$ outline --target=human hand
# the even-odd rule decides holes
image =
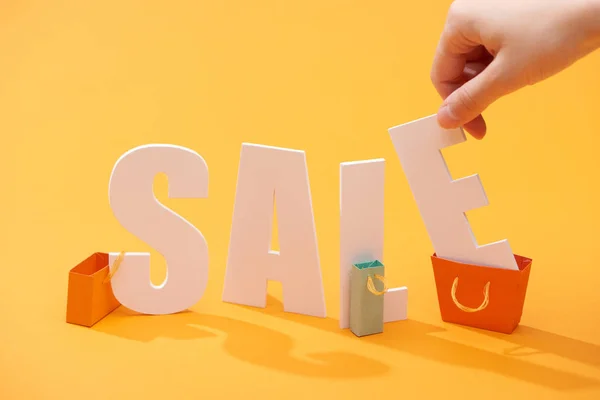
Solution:
[[[481,113],[496,100],[527,85],[532,85],[558,73],[600,46],[600,0],[455,0],[450,7],[445,27],[438,45],[431,72],[431,79],[438,93],[444,100],[437,114],[438,122],[443,128],[450,129],[462,126],[475,138],[482,139],[486,132],[486,124]]]

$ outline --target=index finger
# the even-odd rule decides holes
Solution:
[[[481,49],[477,44],[466,39],[453,25],[447,24],[442,33],[435,54],[431,71],[431,79],[434,86],[440,96],[444,99],[450,95],[456,88],[458,83],[462,80],[465,67],[469,58],[477,58],[471,54]]]

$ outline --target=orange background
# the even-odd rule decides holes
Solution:
[[[0,18],[0,126],[3,148],[1,165],[3,277],[0,281],[0,300],[3,322],[0,332],[0,399],[136,399],[140,398],[211,399],[379,398],[434,399],[440,398],[595,399],[600,398],[600,269],[595,258],[600,222],[598,181],[600,137],[600,53],[594,54],[558,76],[499,101],[487,113],[490,135],[482,142],[472,140],[444,151],[454,177],[479,172],[492,205],[468,213],[480,244],[508,237],[515,252],[534,259],[521,327],[511,337],[445,324],[440,320],[430,259],[432,248],[387,133],[389,127],[435,113],[440,101],[429,80],[429,67],[449,2],[228,0],[224,1],[8,1],[3,2]],[[198,150],[210,167],[209,199],[168,199],[166,177],[157,178],[156,193],[160,200],[197,226],[209,241],[211,283],[202,300],[188,313],[161,317],[131,316],[121,309],[90,329],[65,324],[68,270],[95,251],[151,251],[154,282],[164,279],[164,259],[121,227],[112,215],[107,198],[108,179],[115,160],[127,150],[146,143],[172,143]],[[282,313],[280,286],[271,283],[267,310],[223,304],[221,298],[240,149],[242,141],[306,150],[329,318],[324,320]],[[392,286],[409,286],[409,320],[388,325],[382,335],[359,339],[338,330],[339,162],[382,157],[387,160],[385,265]]]

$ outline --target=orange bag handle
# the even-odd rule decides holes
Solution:
[[[460,303],[456,297],[456,293],[458,285],[458,279],[459,281],[458,275],[454,280],[451,291],[452,300],[457,307],[463,311],[471,313],[478,312],[484,310],[489,304],[489,294],[490,282],[487,282],[485,286],[483,291],[484,295],[484,299],[482,303],[479,307],[475,308],[466,307]]]
[[[114,263],[112,269],[106,277],[103,282],[105,284],[109,282],[112,278],[119,268],[123,260],[125,255],[125,251],[121,251]]]
[[[383,276],[375,273],[374,278],[382,282],[384,287],[382,291],[378,291],[375,287],[374,285],[373,278],[369,275],[367,279],[367,287],[370,292],[377,296],[383,295],[384,293],[388,291],[387,282],[386,284],[385,277]]]

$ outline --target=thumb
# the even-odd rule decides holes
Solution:
[[[479,74],[458,88],[445,99],[437,114],[438,122],[442,128],[451,129],[460,127],[475,119],[490,105],[500,97],[508,93],[508,88],[503,77],[502,66],[499,59],[495,59]]]

